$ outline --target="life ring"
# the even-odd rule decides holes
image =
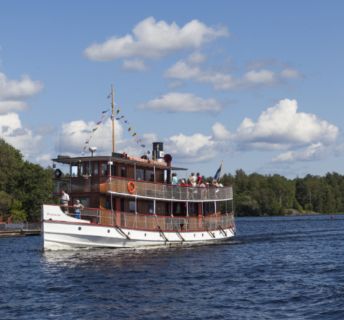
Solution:
[[[60,169],[56,169],[54,173],[55,177],[56,178],[60,178],[62,174],[62,171]]]
[[[133,194],[135,192],[136,188],[135,183],[133,181],[129,181],[127,185],[128,192],[131,194]]]

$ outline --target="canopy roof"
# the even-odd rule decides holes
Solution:
[[[76,165],[81,162],[87,162],[104,161],[109,162],[107,161],[112,161],[115,163],[131,164],[135,164],[144,167],[148,167],[152,168],[154,167],[162,169],[168,169],[176,171],[181,170],[187,170],[187,168],[183,168],[170,166],[167,166],[166,162],[162,161],[158,161],[149,159],[140,159],[142,158],[128,156],[124,157],[119,157],[118,155],[114,156],[96,156],[76,157],[72,157],[65,155],[58,155],[58,157],[51,160],[58,163],[73,165]]]

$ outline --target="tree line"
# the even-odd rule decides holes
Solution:
[[[241,169],[236,171],[234,175],[226,173],[221,179],[221,183],[226,186],[233,186],[234,192],[234,202],[235,212],[239,216],[284,215],[288,214],[313,212],[320,213],[344,213],[344,176],[334,172],[328,173],[324,176],[307,175],[302,178],[289,179],[280,175],[263,175],[256,173],[247,174]],[[41,204],[52,202],[53,182],[53,168],[42,168],[42,167],[24,160],[22,154],[17,150],[0,138],[0,218],[4,221],[26,221],[35,222],[40,221]]]
[[[34,164],[24,160],[22,154],[17,150],[0,138],[0,220],[14,222],[25,221],[36,222],[40,221],[41,204],[51,201],[53,187],[52,182],[52,177],[53,171],[51,168],[43,169],[40,165]]]
[[[257,173],[247,174],[242,169],[235,171],[235,175],[225,174],[222,178],[223,185],[233,185],[235,210],[236,214],[240,216],[249,215],[253,216],[270,215],[281,215],[303,213],[344,213],[344,176],[334,172],[328,173],[324,176],[311,175],[309,174],[302,178],[289,179],[280,175],[262,175]]]

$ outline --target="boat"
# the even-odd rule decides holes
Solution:
[[[94,155],[95,148],[90,148],[91,155],[72,157],[59,154],[54,160],[54,188],[55,204],[42,204],[42,224],[43,250],[50,250],[102,247],[113,248],[132,248],[158,246],[192,245],[214,243],[232,238],[235,234],[235,226],[233,206],[233,191],[231,186],[211,185],[198,186],[182,184],[172,184],[172,175],[187,170],[172,165],[172,156],[164,153],[162,142],[153,142],[151,157],[146,154],[140,157],[131,156],[123,152],[119,153],[115,151],[115,121],[114,94],[112,89],[111,117],[112,121],[112,152],[108,155]],[[69,201],[62,204],[57,202],[64,190],[69,196]],[[62,167],[69,167],[63,172]]]

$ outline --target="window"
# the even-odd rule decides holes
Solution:
[[[98,176],[98,162],[92,162],[92,175],[94,176]]]
[[[126,168],[123,164],[120,168],[120,176],[122,177],[126,177],[127,173],[126,175]]]
[[[90,173],[89,168],[89,163],[87,162],[83,162],[81,165],[81,175],[87,175],[87,177]]]
[[[103,162],[101,164],[101,176],[107,176],[108,174],[108,167],[107,163]]]
[[[136,212],[135,208],[136,206],[135,205],[135,201],[129,201],[129,212]]]
[[[212,202],[205,202],[203,206],[203,214],[206,215],[210,215],[214,213],[215,209],[214,203]]]
[[[148,213],[150,214],[154,214],[154,202],[153,201],[149,201],[148,204]]]
[[[136,171],[136,180],[144,180],[144,169],[137,168]]]
[[[154,171],[152,170],[147,169],[145,172],[145,179],[146,181],[150,181],[153,182],[154,180]]]
[[[197,216],[198,214],[198,203],[195,203],[192,202],[188,203],[188,212],[190,216]]]

